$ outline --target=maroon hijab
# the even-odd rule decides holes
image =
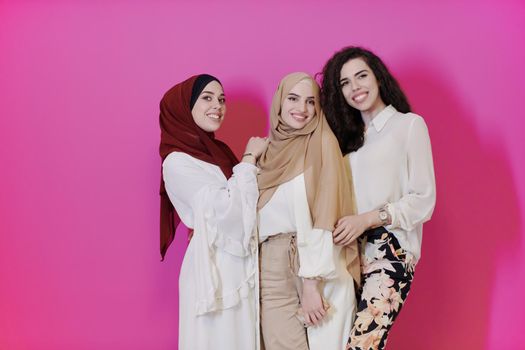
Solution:
[[[159,151],[162,161],[172,152],[176,151],[185,153],[200,160],[219,166],[227,179],[232,175],[232,168],[238,161],[231,149],[224,143],[216,139],[213,132],[207,132],[198,127],[194,121],[191,111],[194,102],[208,83],[214,80],[220,83],[218,79],[209,75],[201,74],[190,78],[176,85],[166,92],[160,103],[160,119],[161,137]],[[172,204],[166,192],[161,170],[160,194],[161,198],[160,211],[160,249],[162,261],[175,235],[176,228],[180,222],[180,218]]]

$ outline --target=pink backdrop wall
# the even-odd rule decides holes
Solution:
[[[390,338],[390,349],[525,349],[525,229],[525,155],[523,104],[525,97],[525,6],[522,1],[443,1],[429,4],[419,1],[272,1],[259,4],[243,1],[134,1],[0,1],[0,350],[46,349],[177,349],[177,279],[186,239],[182,229],[164,263],[159,263],[158,244],[158,102],[165,90],[193,73],[208,72],[222,78],[229,101],[229,114],[220,135],[239,152],[250,134],[264,135],[271,96],[282,75],[299,69],[315,74],[334,51],[348,44],[366,45],[384,58],[405,89],[416,112],[426,117],[432,139],[438,188],[438,201],[433,220],[425,226],[423,257],[417,269],[413,290]]]

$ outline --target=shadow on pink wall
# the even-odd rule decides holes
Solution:
[[[231,91],[226,87],[226,91],[228,102],[227,118],[221,128],[217,133],[217,137],[227,143],[240,159],[245,149],[246,144],[249,138],[253,136],[267,136],[267,122],[268,118],[263,99],[253,92]]]
[[[491,295],[496,269],[495,262],[499,253],[519,238],[519,214],[518,203],[509,164],[501,145],[479,138],[472,122],[476,120],[446,79],[447,73],[422,62],[426,61],[414,59],[398,75],[412,104],[413,110],[424,117],[428,125],[433,147],[437,187],[437,203],[432,220],[425,225],[422,258],[417,268],[411,294],[393,330],[389,343],[391,349],[408,348],[412,350],[453,349],[486,349],[490,321]]]

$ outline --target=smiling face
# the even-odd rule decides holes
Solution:
[[[289,126],[295,129],[301,129],[310,122],[315,115],[316,111],[315,107],[317,102],[315,96],[313,86],[311,81],[305,79],[297,83],[290,91],[284,99],[281,109],[281,116],[284,122]]]
[[[371,69],[363,59],[359,58],[354,58],[346,62],[341,68],[340,81],[342,92],[348,104],[352,107],[362,112],[374,115],[385,107],[385,105],[381,98],[377,79]]]
[[[219,82],[214,80],[207,84],[197,99],[192,109],[192,115],[195,122],[202,130],[209,132],[213,132],[219,129],[224,119],[224,116],[226,112],[225,98],[223,89]]]

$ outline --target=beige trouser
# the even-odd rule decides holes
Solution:
[[[299,296],[301,288],[300,280],[293,271],[295,258],[294,234],[286,233],[272,236],[261,244],[260,255],[260,262],[261,270],[260,279],[261,324],[262,338],[265,350],[308,350],[307,334],[305,328],[295,315],[300,306]]]

